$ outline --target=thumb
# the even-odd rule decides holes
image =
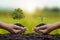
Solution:
[[[41,27],[37,27],[34,29],[39,30],[43,30],[47,28],[46,26],[39,26]]]
[[[14,29],[21,30],[24,28],[19,26],[14,26]]]
[[[39,29],[43,29],[42,30],[47,28],[47,25],[43,25],[45,26],[40,26]]]

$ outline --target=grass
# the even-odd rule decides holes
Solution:
[[[27,30],[26,33],[30,33],[35,32],[31,29],[33,28],[37,25],[41,23],[42,23],[40,19],[41,18],[34,18],[30,16],[26,16],[26,17],[20,20],[14,20],[10,17],[0,17],[0,21],[10,24],[14,24],[18,22],[22,24],[23,25],[28,28],[28,32]],[[57,18],[46,18],[46,21],[43,23],[49,24],[50,23],[54,23],[60,21],[60,18],[55,19]],[[58,34],[56,33],[60,34],[60,29],[58,29],[53,31],[49,34]],[[4,34],[9,33],[7,30],[1,29],[0,30],[0,34]]]

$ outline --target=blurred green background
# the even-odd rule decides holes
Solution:
[[[0,21],[10,24],[20,23],[21,24],[28,28],[29,29],[25,32],[28,33],[33,33],[35,31],[31,30],[37,25],[43,23],[48,24],[52,24],[60,21],[60,9],[56,7],[51,8],[45,7],[45,8],[41,10],[42,9],[36,8],[33,13],[32,11],[31,14],[29,12],[25,11],[24,11],[21,9],[20,8],[12,9],[8,10],[10,9],[0,9]],[[60,29],[55,29],[57,30],[52,31],[50,34],[60,34]],[[4,34],[9,33],[7,30],[1,29],[0,30],[0,34]]]

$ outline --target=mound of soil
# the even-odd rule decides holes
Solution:
[[[5,35],[0,34],[0,40],[60,40],[60,35],[58,34],[54,35],[44,34],[46,35],[42,34],[38,34],[32,33],[30,34],[3,34]]]
[[[17,25],[21,27],[25,27],[21,24],[19,23],[14,24]]]
[[[47,25],[43,23],[40,24],[35,27],[41,27],[39,26]]]

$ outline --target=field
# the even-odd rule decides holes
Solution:
[[[25,32],[27,33],[31,33],[35,31],[31,30],[37,25],[41,23],[42,23],[40,19],[41,18],[35,18],[31,16],[27,16],[22,19],[20,20],[14,20],[10,17],[0,17],[0,21],[10,24],[20,23],[26,27],[29,29]],[[60,21],[60,18],[58,16],[57,18],[55,17],[51,18],[46,18],[44,22],[44,23],[49,24],[50,24]],[[53,31],[49,34],[60,34],[60,29],[58,29]],[[9,33],[9,32],[3,29],[0,29],[0,34],[4,34]]]
[[[25,33],[33,33],[34,31],[32,29],[39,24],[43,23],[48,24],[56,23],[56,22],[60,21],[60,10],[55,8],[51,9],[47,9],[41,10],[38,8],[33,12],[32,11],[30,15],[30,12],[26,11],[21,10],[23,9],[17,8],[17,9],[11,10],[5,10],[7,9],[3,10],[0,10],[0,21],[10,24],[12,24],[19,23],[23,25],[28,29]],[[52,31],[50,34],[60,34],[60,29],[55,29],[57,30]],[[9,32],[3,29],[0,29],[0,34],[4,34],[9,33]],[[18,18],[18,19],[15,19],[14,21],[13,17]],[[23,19],[17,20],[20,18],[21,18]],[[22,17],[23,17],[24,18],[22,18]]]

